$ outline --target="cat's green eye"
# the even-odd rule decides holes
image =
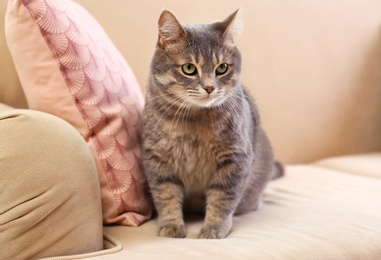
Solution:
[[[218,75],[222,75],[225,74],[228,70],[228,64],[224,63],[221,64],[217,67],[215,72],[217,76]]]
[[[185,75],[192,76],[196,74],[197,73],[197,69],[195,65],[191,63],[187,63],[183,65],[182,66],[182,71]]]

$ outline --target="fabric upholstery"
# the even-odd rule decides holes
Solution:
[[[158,225],[156,220],[148,222],[137,229],[125,227],[105,227],[105,233],[110,234],[123,243],[125,250],[116,254],[111,258],[96,258],[100,259],[124,259],[128,258],[149,259],[282,259],[306,260],[323,259],[348,260],[378,260],[381,254],[381,180],[381,176],[369,178],[368,174],[341,171],[343,164],[348,167],[355,166],[359,161],[370,160],[374,162],[373,167],[368,167],[368,172],[380,172],[381,160],[381,153],[376,154],[352,156],[334,159],[330,160],[336,167],[330,169],[316,166],[302,165],[286,166],[286,177],[271,182],[265,194],[265,203],[259,211],[235,217],[232,231],[226,239],[216,241],[195,239],[202,225],[202,217],[193,216],[186,220],[188,232],[188,237],[184,239],[172,239],[157,237]]]
[[[0,111],[3,111],[12,109],[14,108],[10,106],[2,103],[0,103]]]
[[[48,256],[67,255],[98,251],[103,249],[102,230],[102,214],[99,184],[95,164],[88,147],[76,130],[66,122],[54,116],[36,111],[8,109],[1,107],[0,112],[0,220],[0,259],[35,259]]]
[[[149,259],[237,259],[333,259],[337,260],[357,259],[378,260],[381,253],[381,204],[379,198],[381,194],[381,179],[380,175],[381,153],[368,154],[327,159],[329,163],[317,162],[314,166],[303,165],[287,166],[285,177],[271,182],[265,194],[265,204],[259,211],[235,217],[232,231],[228,238],[221,240],[203,240],[195,239],[202,225],[202,216],[191,216],[186,219],[188,237],[184,239],[170,239],[157,236],[158,224],[156,219],[148,222],[139,227],[128,227],[118,226],[104,227],[104,233],[123,243],[123,251],[114,241],[112,255],[103,255],[102,251],[87,254],[62,257],[50,259],[124,259],[128,258]],[[23,253],[27,252],[24,245],[32,245],[29,249],[38,248],[52,255],[59,254],[53,250],[57,245],[48,241],[56,239],[63,244],[57,248],[68,246],[77,250],[83,245],[82,239],[88,243],[101,236],[100,228],[100,205],[94,207],[94,192],[97,182],[94,164],[88,161],[90,154],[81,137],[68,125],[63,121],[51,116],[32,111],[10,110],[7,106],[6,111],[0,112],[0,139],[6,150],[0,150],[1,169],[10,169],[12,180],[4,181],[4,175],[1,175],[0,187],[2,191],[9,189],[19,191],[17,200],[12,192],[5,192],[6,196],[1,196],[1,213],[0,221],[3,225],[11,210],[5,210],[12,202],[21,206],[12,208],[15,217],[23,206],[25,210],[36,209],[17,221],[25,220],[25,228],[29,228],[35,215],[38,220],[50,204],[55,209],[37,225],[26,233],[11,231],[12,220],[5,226],[0,224],[0,243],[7,246],[0,248],[1,256],[9,254],[9,246],[19,234],[24,234],[18,240],[37,237],[54,226],[54,230],[50,236],[44,235],[43,245],[30,241],[22,241]],[[98,210],[98,228],[89,228],[92,224],[87,218],[96,216],[91,211]],[[73,161],[83,167],[92,169],[92,174],[78,174],[78,165],[72,166]],[[43,190],[51,188],[53,192],[47,192],[33,200],[27,199]],[[357,166],[361,162],[370,162],[365,170]],[[24,149],[12,149],[12,143],[22,145]],[[94,188],[81,185],[92,180]],[[89,198],[93,201],[89,204],[83,202],[83,197]],[[36,168],[48,171],[35,175]],[[20,133],[25,133],[23,140],[20,143]],[[62,210],[59,218],[54,210]],[[15,183],[15,176],[23,180]],[[83,157],[76,155],[81,152],[87,155]],[[74,247],[71,238],[77,241]],[[38,165],[43,161],[45,168]],[[32,173],[32,178],[24,178]],[[65,234],[71,239],[64,239]],[[24,161],[21,167],[19,160]],[[68,251],[73,254],[78,252]],[[76,200],[73,206],[72,200]],[[36,203],[39,207],[30,203]],[[60,223],[59,228],[55,224]]]
[[[87,142],[93,154],[98,170],[101,187],[104,218],[104,223],[116,223],[137,226],[151,217],[151,208],[146,191],[145,180],[141,171],[140,158],[140,149],[137,132],[144,103],[140,89],[132,71],[95,19],[84,8],[69,0],[55,0],[51,1],[39,0],[24,1],[20,0],[9,0],[6,23],[7,41],[30,108],[59,116],[75,126]]]
[[[381,178],[381,170],[380,153],[369,153],[371,154],[356,155],[352,155],[336,157],[323,159],[313,163],[314,165],[325,168],[337,170],[357,175],[370,177],[377,178]]]
[[[380,0],[344,1],[290,0],[259,1],[241,0],[240,4],[245,28],[238,43],[243,55],[243,83],[249,88],[259,105],[265,128],[273,144],[277,158],[286,163],[296,163],[307,162],[336,155],[353,154],[349,156],[325,159],[309,165],[288,166],[286,177],[270,183],[263,208],[256,212],[234,218],[234,229],[226,240],[208,241],[194,239],[202,225],[202,218],[193,216],[187,219],[188,238],[182,240],[157,237],[158,225],[156,220],[150,221],[139,227],[109,226],[104,227],[104,233],[123,243],[124,251],[117,242],[104,243],[120,252],[106,256],[98,256],[104,251],[81,255],[62,256],[54,259],[127,259],[290,259],[379,260],[381,253],[380,172],[381,166],[381,69],[381,51],[380,16],[381,4]],[[146,83],[149,64],[157,38],[157,19],[163,8],[162,1],[106,0],[78,0],[100,23],[132,67],[143,90]],[[176,14],[181,22],[188,23],[210,22],[224,17],[238,8],[237,2],[205,1],[184,1],[168,0],[164,6]],[[17,106],[25,104],[17,77],[2,33],[3,21],[7,1],[0,1],[0,102]],[[35,23],[31,23],[32,27],[23,37],[33,44],[32,48],[45,44]],[[36,81],[46,79],[51,74],[33,74]],[[37,61],[36,52],[30,52],[26,57],[33,62]],[[3,232],[0,232],[0,259],[3,255]],[[46,54],[50,51],[46,45],[43,49],[36,51]],[[53,244],[41,247],[51,252]],[[80,117],[75,113],[71,113],[70,119]],[[39,245],[46,241],[51,237],[44,237]],[[29,32],[38,37],[31,40]],[[62,76],[52,81],[62,82]],[[65,215],[58,220],[65,221]],[[33,244],[35,240],[22,246]],[[377,154],[358,154],[374,152]]]

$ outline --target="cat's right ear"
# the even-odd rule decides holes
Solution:
[[[185,30],[184,29],[173,14],[167,10],[164,10],[161,14],[158,23],[159,30],[158,35],[158,44],[164,47],[169,44],[174,44],[172,43],[180,42],[186,34]]]

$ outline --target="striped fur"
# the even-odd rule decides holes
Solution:
[[[259,208],[263,191],[268,181],[274,176],[280,176],[283,172],[281,165],[274,162],[271,146],[261,127],[257,107],[240,82],[241,64],[241,55],[234,42],[237,29],[236,22],[236,12],[223,21],[205,25],[181,25],[170,12],[164,11],[159,20],[159,37],[155,53],[152,60],[150,78],[143,118],[143,165],[158,215],[160,227],[159,236],[182,238],[186,236],[183,212],[191,211],[205,214],[204,225],[199,234],[199,238],[226,238],[231,228],[233,215],[245,213]],[[182,64],[193,63],[198,71],[195,75],[186,75],[182,70]],[[217,67],[224,63],[228,65],[227,72],[221,75],[216,72]]]

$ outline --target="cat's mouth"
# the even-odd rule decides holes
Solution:
[[[208,94],[209,95],[205,95],[197,97],[189,97],[189,102],[199,107],[208,107],[217,106],[221,104],[223,99],[223,94],[218,95],[214,95]]]
[[[209,107],[216,106],[220,105],[223,101],[224,100],[225,92],[223,89],[214,89],[214,91],[207,91],[197,90],[191,89],[193,90],[187,90],[186,95],[182,97],[185,98],[185,102],[196,107]]]

